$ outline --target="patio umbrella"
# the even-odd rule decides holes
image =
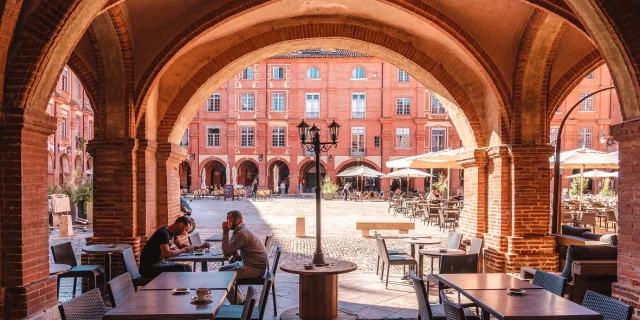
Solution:
[[[618,172],[609,172],[601,171],[596,169],[596,170],[589,171],[585,172],[581,175],[582,174],[576,174],[568,176],[567,178],[576,178],[580,177],[589,178],[618,178]]]
[[[237,169],[238,168],[234,167],[232,169],[232,180],[234,188],[237,184]]]
[[[279,166],[275,165],[273,171],[274,193],[278,193],[279,189],[279,180],[278,182],[279,176]]]
[[[201,173],[201,188],[202,190],[206,189],[206,169],[204,166]]]
[[[408,184],[409,178],[422,178],[431,177],[431,174],[421,171],[409,168],[405,168],[407,169],[403,169],[392,172],[384,176],[386,178],[407,178],[407,186]]]
[[[369,168],[365,166],[359,166],[344,171],[336,176],[341,177],[363,177],[361,178],[368,177],[379,178],[384,176],[384,174],[373,169]]]
[[[229,184],[231,176],[230,173],[230,169],[228,164],[226,167],[226,169],[225,184]]]
[[[431,169],[431,174],[433,174],[433,168],[447,168],[447,176],[449,180],[449,186],[447,189],[447,200],[450,195],[450,169],[461,169],[463,168],[456,160],[458,154],[464,151],[464,148],[460,148],[458,149],[446,149],[435,152],[432,152],[419,156],[412,160],[411,168],[418,168],[420,169],[427,168]],[[429,184],[432,185],[432,179]]]

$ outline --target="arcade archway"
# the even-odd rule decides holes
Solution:
[[[223,186],[228,184],[228,179],[226,167],[224,163],[218,160],[213,160],[204,165],[205,184],[207,187],[216,186]],[[197,183],[201,184],[201,181]]]
[[[276,160],[271,163],[268,168],[267,175],[267,182],[269,190],[273,190],[276,185],[280,188],[280,183],[284,181],[286,188],[285,192],[288,193],[289,185],[289,177],[290,173],[289,171],[289,167],[287,163],[281,160]]]
[[[337,177],[338,183],[339,185],[344,186],[347,182],[351,182],[351,190],[366,191],[380,191],[380,178],[368,177]],[[354,160],[349,162],[341,164],[336,171],[336,175],[346,171],[359,166],[364,166],[376,171],[380,171],[380,169],[374,164],[367,161],[358,161]]]
[[[258,166],[254,161],[250,160],[242,161],[238,167],[238,175],[237,180],[238,184],[242,184],[246,187],[251,186],[255,179],[256,181],[259,175]]]
[[[180,164],[179,168],[180,182],[180,189],[188,189],[190,192],[192,185],[191,174],[192,174],[190,162],[184,161]]]
[[[311,193],[315,192],[316,184],[316,178],[317,174],[320,174],[320,179],[323,180],[326,175],[326,170],[324,164],[320,162],[320,167],[318,171],[314,161],[309,161],[309,162],[301,166],[299,176],[304,188],[303,192],[307,193]]]

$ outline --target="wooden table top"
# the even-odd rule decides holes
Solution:
[[[316,275],[335,274],[339,274],[351,272],[357,270],[357,264],[348,261],[329,259],[325,259],[329,265],[324,267],[319,267],[317,266],[313,269],[308,270],[303,268],[303,264],[299,263],[287,263],[281,266],[280,265],[280,269],[285,272],[302,275]]]
[[[82,247],[82,251],[88,253],[103,254],[115,252],[121,252],[127,249],[133,247],[129,244],[123,244],[113,243],[111,244],[98,244],[86,245]]]
[[[184,261],[205,262],[228,261],[232,256],[224,256],[221,250],[215,249],[210,252],[207,252],[200,255],[196,255],[195,253],[183,253],[178,256],[172,257],[165,260],[169,261],[177,262]]]
[[[142,290],[171,290],[177,288],[188,288],[192,289],[199,288],[208,288],[214,290],[229,290],[232,286],[236,278],[236,271],[223,271],[221,272],[164,272],[162,273],[146,285],[142,287]]]
[[[520,280],[516,278],[503,273],[489,273],[485,274],[435,274],[433,275],[448,286],[459,291],[470,290],[505,290],[511,288],[532,289],[542,289],[542,288],[525,281]]]
[[[103,318],[104,320],[125,319],[213,319],[228,293],[222,290],[212,290],[210,294],[213,302],[195,304],[191,302],[191,297],[195,295],[195,291],[192,291],[188,294],[175,295],[169,290],[141,290],[131,295],[122,303],[108,312]]]
[[[205,241],[212,242],[221,242],[222,240],[222,234],[215,234],[213,235],[205,240]]]
[[[523,296],[508,294],[506,290],[466,290],[461,292],[478,306],[500,320],[523,320],[527,319],[548,320],[580,319],[582,320],[603,319],[602,315],[575,303],[542,289],[527,289]]]
[[[447,252],[440,252],[439,249],[441,248],[427,248],[425,249],[421,249],[417,252],[422,255],[435,256],[441,256],[462,255],[466,252],[464,250],[454,249],[448,249]]]
[[[429,237],[423,237],[419,238],[415,238],[417,239],[409,238],[405,238],[402,240],[406,243],[411,244],[438,244],[442,242],[444,240],[440,239],[433,239]]]
[[[69,271],[71,268],[71,266],[66,264],[49,264],[49,275],[56,275]]]

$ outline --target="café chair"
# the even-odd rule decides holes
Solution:
[[[121,252],[121,260],[122,260],[126,270],[129,274],[133,284],[136,291],[139,286],[143,286],[149,283],[149,282],[154,279],[150,278],[143,278],[139,271],[136,259],[134,254],[132,248],[127,248]]]
[[[376,242],[377,248],[377,264],[376,275],[380,274],[379,273],[380,261],[380,259],[383,254],[382,253],[381,254],[382,250],[381,244],[379,240],[382,236],[376,232],[375,233]],[[391,255],[403,255],[407,254],[406,252],[402,250],[392,249],[388,249],[387,252]]]
[[[271,270],[272,279],[271,283],[272,289],[272,295],[274,310],[274,316],[278,315],[277,314],[277,309],[275,289],[275,276],[278,269],[279,261],[283,252],[282,248],[278,246],[276,250],[276,257],[275,255],[273,266]],[[249,278],[241,279],[237,279],[235,283],[235,291],[238,292],[238,286],[243,285],[261,285],[265,283],[266,273],[263,277]]]
[[[239,319],[242,320],[251,320],[252,315],[253,311],[256,301],[256,299],[254,298],[256,290],[254,286],[249,286],[247,290],[247,293],[245,297],[245,302],[243,306],[242,313]],[[217,316],[221,315],[218,313],[214,319],[221,319]]]
[[[562,297],[563,295],[566,279],[560,276],[540,270],[536,270],[532,284],[539,286],[552,293]]]
[[[476,314],[467,315],[467,311],[462,305],[452,302],[446,295],[444,290],[440,290],[439,294],[444,310],[445,315],[447,320],[463,320],[480,319]]]
[[[72,296],[75,296],[77,284],[77,277],[89,279],[89,288],[97,288],[97,277],[102,274],[104,277],[105,266],[97,265],[78,265],[76,259],[71,243],[72,242],[66,242],[58,245],[51,246],[52,255],[55,263],[60,264],[66,264],[71,266],[70,270],[57,276],[57,287],[59,293],[61,278],[73,278],[74,280],[72,292]]]
[[[583,306],[591,310],[602,314],[605,320],[631,320],[633,313],[633,307],[627,305],[619,301],[592,291],[588,290],[582,303]]]
[[[428,300],[428,294],[425,288],[424,281],[422,278],[416,277],[413,271],[411,271],[410,274],[416,294],[418,302],[419,310],[418,316],[420,320],[447,320],[445,313],[444,308],[442,304],[430,304]],[[465,316],[469,319],[478,319],[472,311],[465,309]]]
[[[132,281],[130,274],[127,272],[114,278],[107,283],[107,290],[112,307],[115,307],[123,302],[128,299],[129,296],[135,293],[135,288]]]
[[[260,297],[257,311],[255,308],[252,312],[251,317],[246,319],[252,319],[263,320],[267,301],[268,300],[269,290],[272,286],[273,276],[269,270],[266,276],[263,285],[262,283],[263,288]],[[233,320],[242,319],[242,314],[244,310],[244,306],[240,305],[222,305],[219,309],[216,315],[215,319],[226,320]]]
[[[478,254],[462,254],[464,255],[446,256],[440,256],[439,274],[473,274],[478,273]],[[446,289],[446,286],[436,278],[433,274],[427,275],[427,289],[431,283],[438,284],[438,290]]]
[[[62,320],[102,320],[106,312],[106,309],[100,293],[100,289],[93,289],[58,306],[58,307]]]
[[[384,276],[384,272],[385,262],[387,265],[387,273],[386,277],[385,288],[388,288],[390,265],[402,265],[404,270],[408,265],[411,271],[412,268],[414,271],[418,264],[416,259],[407,254],[399,255],[391,255],[387,249],[386,243],[384,238],[380,237],[376,239],[379,243],[381,249],[380,254],[382,258],[382,270],[380,278],[382,280]]]
[[[615,232],[616,230],[618,221],[616,212],[612,210],[607,210],[605,213],[605,230],[608,231],[610,223],[611,225],[612,223]]]
[[[478,237],[473,237],[472,239],[470,248],[468,253],[471,254],[476,254],[481,255],[482,251],[483,243],[483,239],[477,238]]]
[[[449,234],[445,242],[445,248],[448,249],[453,249],[457,250],[460,248],[460,244],[462,240],[462,234],[459,233],[454,231],[454,232],[449,233]]]

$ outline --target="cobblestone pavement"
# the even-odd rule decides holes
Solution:
[[[385,290],[384,285],[375,273],[376,268],[377,252],[374,237],[364,238],[354,225],[359,221],[411,221],[403,216],[394,217],[386,202],[347,202],[340,200],[322,201],[322,246],[327,258],[347,260],[358,264],[358,271],[339,276],[339,307],[341,311],[358,315],[362,319],[380,319],[417,318],[417,302],[411,283],[402,279],[402,267],[391,267],[389,288]],[[206,199],[192,200],[191,205],[197,225],[196,231],[204,239],[216,233],[221,233],[221,223],[226,217],[226,211],[237,210],[242,212],[249,227],[262,237],[270,233],[274,235],[274,247],[279,246],[283,248],[281,263],[297,261],[304,263],[311,261],[315,247],[315,198],[294,198],[290,198],[256,201],[249,200],[229,201]],[[278,314],[298,305],[298,276],[279,271],[277,275],[277,286]],[[380,232],[387,238],[387,247],[402,249],[410,253],[410,247],[402,239],[406,237],[421,236],[427,235],[445,240],[446,234],[439,232],[437,227],[426,226],[419,220],[408,235],[399,235],[397,231],[384,230]],[[91,236],[91,231],[84,232],[76,230],[71,240],[78,260],[85,237]],[[306,237],[295,238],[295,229],[296,217],[306,217]],[[72,281],[63,278],[60,296],[61,302],[71,298]],[[50,245],[70,240],[57,237],[57,232],[53,231],[50,237]],[[266,314],[271,317],[274,313],[271,301]],[[425,272],[429,272],[429,259],[425,259]],[[437,301],[436,293],[433,289],[431,301]]]

